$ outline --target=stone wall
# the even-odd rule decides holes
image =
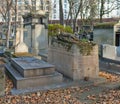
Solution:
[[[64,47],[58,44],[53,44],[55,45],[50,46],[48,52],[48,62],[54,65],[55,65],[56,69],[63,74],[68,77],[74,80],[77,80],[85,78],[85,77],[96,78],[98,77],[99,68],[98,59],[98,46],[95,46],[92,52],[91,51],[91,55],[87,56],[82,56],[84,55],[80,54],[79,50],[76,45],[73,45],[71,49],[72,50],[67,51]]]

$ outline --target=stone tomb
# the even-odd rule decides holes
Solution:
[[[23,58],[12,58],[11,61],[11,65],[6,64],[8,65],[4,66],[6,67],[6,71],[9,76],[10,76],[13,81],[15,88],[20,89],[33,88],[41,86],[49,85],[58,83],[62,82],[62,75],[60,73],[56,72],[54,66],[41,60],[31,57],[25,57]]]
[[[72,46],[71,50],[67,51],[63,46],[57,43],[55,43],[49,47],[48,56],[48,62],[54,65],[55,65],[55,66],[57,70],[58,71],[64,75],[74,80],[78,80],[82,79],[87,78],[87,77],[91,79],[96,78],[98,78],[99,71],[98,54],[98,47],[97,45],[93,47],[93,49],[90,55],[86,56],[87,55],[82,55],[79,50],[79,48],[75,45]]]

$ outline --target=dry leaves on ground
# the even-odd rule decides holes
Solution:
[[[95,103],[98,104],[120,104],[120,90],[111,90],[107,91],[103,92],[105,93],[99,94],[98,99],[99,100]]]
[[[11,95],[10,91],[13,86],[13,84],[11,80],[9,80],[8,76],[6,79],[6,83],[5,96],[1,97],[0,98],[0,104],[81,104],[80,101],[72,96],[71,97],[71,93],[75,91],[74,87],[73,89],[71,88],[66,89],[50,90],[41,92],[37,92],[23,95]]]
[[[105,72],[99,72],[99,76],[104,77],[109,81],[111,82],[115,82],[120,81],[120,76],[118,75],[113,74]]]
[[[6,88],[5,90],[6,94],[5,96],[0,98],[0,104],[83,104],[81,103],[80,103],[79,99],[76,99],[78,98],[74,96],[73,97],[74,93],[78,94],[79,97],[80,95],[80,93],[88,92],[90,89],[86,87],[87,88],[73,87],[65,89],[51,90],[43,92],[38,92],[25,95],[18,95],[20,96],[16,95],[14,96],[10,94],[10,91],[13,86],[13,85],[12,81],[8,78],[6,78]],[[118,90],[114,91],[116,90],[110,90],[98,95],[96,99],[96,97],[93,93],[93,95],[89,95],[88,94],[87,99],[96,101],[96,104],[120,104],[120,91]],[[104,72],[100,72],[100,74],[99,75],[106,78],[110,81],[119,81],[119,76],[118,76]]]

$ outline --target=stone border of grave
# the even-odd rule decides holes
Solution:
[[[54,43],[56,44],[50,46],[48,52],[48,62],[54,65],[55,65],[55,66],[57,70],[58,71],[64,75],[74,80],[86,79],[88,80],[90,78],[98,78],[99,68],[99,64],[98,60],[99,62],[98,55],[98,47],[97,45],[93,46],[93,50],[92,50],[90,55],[82,55],[80,52],[80,51],[76,44],[72,45],[72,46],[70,50],[68,51],[64,48],[65,47],[57,43]]]

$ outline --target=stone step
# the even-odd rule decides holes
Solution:
[[[42,75],[49,75],[54,73],[55,71],[55,70],[54,66],[48,63],[43,61],[36,58],[27,57],[25,58],[12,58],[11,60],[11,64],[15,69],[16,70],[24,77],[32,77]]]
[[[50,85],[57,83],[61,83],[63,79],[63,78],[62,74],[59,73],[55,71],[55,72],[49,75],[44,75],[33,77],[29,77],[25,78],[18,73],[20,72],[17,71],[11,66],[7,64],[5,65],[6,73],[13,81],[13,83],[16,89],[19,89],[32,88],[41,86]]]

